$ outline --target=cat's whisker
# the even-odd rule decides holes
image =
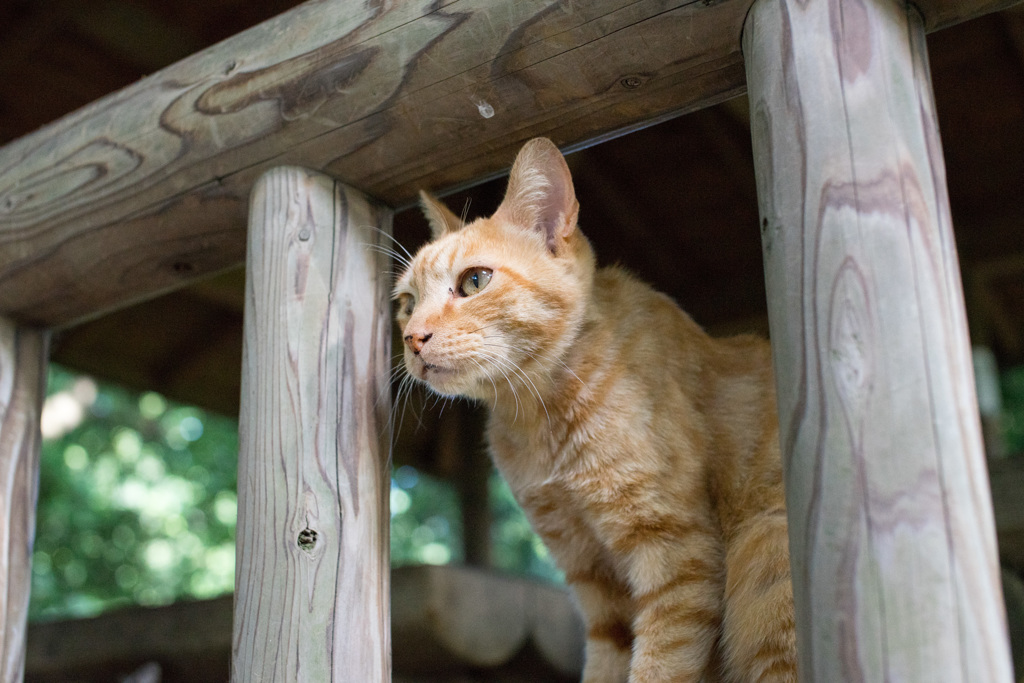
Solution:
[[[393,364],[393,366],[389,373],[389,378],[388,383],[391,384],[397,379],[400,374],[407,371],[407,370],[399,355],[395,360],[399,362]]]
[[[390,377],[393,379],[398,372],[405,370],[403,359],[404,354],[394,354],[391,358],[391,368],[389,372]]]
[[[392,235],[376,226],[370,225],[363,226],[369,228],[382,235],[393,242],[405,255],[410,262],[413,258],[413,255]]]
[[[461,223],[464,224],[466,223],[468,215],[472,200],[472,197],[467,197],[465,202],[463,208],[460,218]]]
[[[466,334],[474,334],[482,330],[502,324],[502,321],[496,321],[496,322],[481,326],[476,329],[469,332]],[[484,338],[487,339],[486,335]]]
[[[439,413],[439,417],[442,416],[446,408],[450,406],[454,405],[458,398],[454,396],[444,396],[441,404],[441,408]]]
[[[400,395],[396,394],[393,398],[392,402],[389,408],[388,418],[379,435],[383,435],[384,431],[390,431],[392,434],[396,430],[395,419],[397,405]]]
[[[490,341],[484,343],[484,346],[492,346],[498,348],[517,351],[525,354],[536,360],[547,360],[559,364],[586,388],[587,384],[562,360],[549,354],[542,354],[526,350],[522,348],[516,347],[506,344]]]
[[[366,248],[390,255],[397,260],[408,262],[412,260],[405,254],[394,249],[386,244],[363,242],[362,245]]]
[[[411,263],[395,252],[385,247],[373,245],[366,245],[368,249],[388,257],[392,263],[397,264],[401,266],[401,271],[393,269],[384,272],[393,275],[395,279],[411,267]]]
[[[519,375],[532,385],[535,393],[543,406],[544,402],[536,385],[528,376],[527,372],[508,358],[502,358],[502,361],[512,364],[518,372]],[[532,358],[538,361],[538,356],[530,352],[523,349],[514,349],[510,345],[496,344],[489,344],[485,343],[484,346],[492,346],[496,348],[502,348],[517,351],[523,353]],[[544,369],[547,375],[549,380],[553,380],[550,369]]]
[[[518,417],[520,405],[520,400],[514,384],[505,371],[497,362],[491,363],[505,379],[513,395],[516,409],[512,424],[515,424]],[[496,358],[486,353],[482,353],[483,357],[493,361]]]
[[[405,385],[405,399],[399,420],[399,424],[404,424],[405,414],[411,401],[412,393],[416,383],[416,379],[411,374],[407,374],[404,381]],[[416,412],[417,426],[417,430],[423,426],[421,413]]]
[[[392,367],[389,373],[393,376],[398,372],[400,372],[406,369],[404,363],[404,354],[397,354],[392,357]]]
[[[544,412],[550,429],[551,422],[547,407],[542,395],[533,380],[514,362],[509,359],[498,356],[489,352],[482,352],[485,357],[489,357],[498,365],[510,368],[514,375],[521,378],[525,381],[527,388],[532,394],[536,396]]]
[[[417,381],[415,377],[406,372],[399,384],[396,394],[389,423],[395,431],[404,423],[406,412],[411,402],[412,393]],[[419,413],[416,413],[417,423],[417,429],[422,427],[422,419]],[[403,364],[400,370],[406,370]]]
[[[513,366],[516,372],[527,382],[538,399],[545,414],[548,424],[550,430],[551,427],[551,419],[545,402],[539,390],[533,380],[529,377],[525,371],[520,368],[517,364],[510,360],[504,359]]]
[[[397,429],[404,417],[404,411],[402,417],[399,417],[399,411],[403,409],[403,396],[407,401],[409,394],[409,389],[411,385],[412,379],[411,375],[405,374],[400,381],[396,390],[395,397],[390,417],[390,425],[393,429]],[[404,366],[399,369],[404,370]],[[396,418],[399,418],[396,423]]]
[[[494,405],[497,406],[498,400],[498,394],[497,390],[496,385],[482,364],[474,359],[469,359],[484,375],[484,376],[492,385],[494,392]]]
[[[430,396],[433,400],[429,407],[429,410],[432,410],[436,407],[440,397],[440,395],[432,390]]]
[[[411,266],[411,260],[387,246],[374,244],[364,243],[364,246],[368,249],[388,256],[401,264],[407,268]]]

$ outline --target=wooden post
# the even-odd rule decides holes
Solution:
[[[380,252],[391,225],[391,212],[325,176],[298,168],[275,168],[255,185],[251,200],[240,422],[239,505],[232,681],[390,682],[388,459],[390,437],[386,427],[390,398],[387,382],[390,359],[390,305],[386,282],[389,260]]]
[[[1010,681],[1011,675],[989,491],[982,449],[965,316],[921,18],[914,10],[892,0],[827,1],[757,0],[745,24],[744,44],[786,480],[802,681]]]
[[[31,574],[31,558],[34,536],[39,473],[40,417],[46,377],[48,336],[46,332],[19,327],[4,319],[0,319],[0,554],[0,657],[0,679],[5,683],[24,680],[27,620]]]

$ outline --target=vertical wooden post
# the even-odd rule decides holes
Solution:
[[[744,43],[790,522],[802,681],[1009,681],[1011,676],[989,492],[982,449],[965,316],[921,20],[916,11],[894,0],[757,0],[745,22]]]
[[[27,620],[38,487],[41,407],[44,395],[47,363],[48,333],[20,327],[0,318],[0,554],[0,657],[0,679],[5,683],[24,680]]]
[[[264,681],[377,683],[390,680],[389,538],[387,461],[390,436],[385,428],[389,408],[390,308],[386,282],[389,265],[380,247],[390,230],[391,212],[325,176],[296,168],[277,168],[262,177],[252,192],[247,262],[247,281],[240,424],[239,503],[232,678],[236,682]]]

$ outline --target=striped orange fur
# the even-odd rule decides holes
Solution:
[[[568,579],[588,627],[584,682],[741,681],[796,681],[795,632],[775,400],[768,342],[749,336],[713,340],[669,299],[617,268],[596,269],[591,247],[576,225],[578,207],[566,162],[551,141],[537,138],[523,147],[513,167],[505,200],[493,216],[466,224],[426,193],[422,203],[435,237],[417,253],[395,285],[407,372],[440,394],[478,399],[490,407],[488,438],[495,463]]]

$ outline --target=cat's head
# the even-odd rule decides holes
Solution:
[[[514,389],[549,378],[580,330],[595,271],[592,249],[576,226],[578,207],[569,170],[560,152],[550,140],[537,138],[524,145],[512,168],[504,201],[492,216],[465,224],[439,201],[421,192],[422,206],[431,226],[434,239],[421,248],[397,281],[393,294],[398,303],[397,319],[404,341],[404,360],[408,373],[441,394],[489,400],[510,387]]]

